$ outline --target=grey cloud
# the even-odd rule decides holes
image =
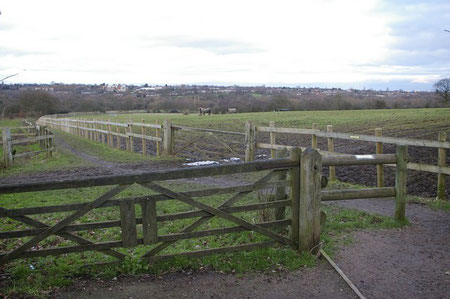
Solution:
[[[253,53],[262,52],[263,50],[252,45],[248,43],[237,41],[222,39],[207,38],[201,39],[197,38],[193,38],[185,36],[169,36],[167,37],[161,37],[146,39],[148,45],[153,47],[164,46],[168,46],[181,48],[185,48],[200,49],[220,55],[241,54],[248,54]]]
[[[391,65],[428,67],[430,66],[443,66],[450,67],[450,34],[444,31],[444,29],[450,29],[450,5],[445,1],[440,0],[430,1],[401,1],[391,1],[383,7],[383,10],[393,12],[402,17],[401,21],[391,24],[391,30],[390,34],[394,37],[395,41],[391,46],[393,53],[384,63]]]

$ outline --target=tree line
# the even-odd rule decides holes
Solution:
[[[111,94],[84,95],[78,94],[54,94],[39,90],[35,91],[0,91],[0,109],[2,118],[7,117],[38,117],[45,115],[58,113],[59,114],[73,112],[102,112],[114,110],[145,110],[149,112],[163,112],[186,113],[198,112],[199,107],[211,108],[213,114],[227,113],[228,108],[236,108],[238,112],[256,112],[286,110],[343,110],[409,108],[445,107],[449,104],[435,93],[420,93],[416,95],[390,96],[383,97],[375,96],[368,97],[342,93],[331,95],[302,95],[294,96],[281,93],[270,95],[263,95],[239,92],[222,94],[207,94],[188,96],[167,96],[137,97],[131,94],[119,96]]]

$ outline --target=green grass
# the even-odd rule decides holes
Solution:
[[[109,147],[108,145],[73,135],[64,132],[54,131],[58,138],[62,140],[75,150],[100,159],[106,161],[121,163],[155,162],[173,161],[179,159],[175,158],[158,157],[149,155],[143,156],[141,153],[131,152]]]
[[[5,294],[44,296],[50,290],[72,284],[76,279],[88,277],[106,279],[116,277],[121,274],[154,274],[158,275],[183,270],[194,270],[206,268],[227,273],[242,273],[250,271],[274,272],[315,266],[316,262],[314,255],[306,253],[300,255],[289,247],[283,246],[252,251],[217,255],[198,258],[177,257],[168,261],[151,264],[143,263],[139,257],[154,246],[140,246],[130,249],[121,248],[117,250],[130,256],[124,263],[118,265],[102,266],[84,266],[92,263],[112,261],[110,257],[97,252],[87,252],[80,254],[69,254],[58,257],[44,257],[12,261],[5,270],[11,274],[5,289]],[[387,217],[335,207],[324,206],[328,219],[322,230],[321,238],[327,251],[333,254],[339,246],[347,244],[349,239],[343,237],[349,232],[359,229],[370,229],[400,227],[406,223],[399,223]],[[1,195],[0,200],[4,208],[15,208],[56,205],[79,202],[90,202],[105,192],[111,187],[93,187],[87,188]],[[193,239],[181,240],[165,250],[162,254],[175,254],[180,252],[258,242],[269,240],[265,236],[252,232],[244,232]],[[75,222],[77,223],[98,222],[120,219],[118,206],[93,210]],[[76,232],[80,236],[98,242],[121,240],[119,227],[90,231]],[[160,223],[158,229],[159,235],[176,233],[197,219],[196,218]],[[177,201],[172,200],[157,202],[158,215],[174,213],[189,210],[190,207]],[[69,215],[71,211],[33,216],[33,218],[51,225]],[[175,191],[204,189],[203,185],[181,182],[164,182],[164,186],[169,187]],[[119,194],[118,198],[155,194],[144,187],[133,186]],[[51,237],[39,243],[44,248],[58,246],[69,246],[75,244],[59,237]],[[6,218],[0,218],[0,224],[3,231],[27,229],[27,226]],[[220,194],[196,200],[216,207],[232,195]],[[231,226],[230,222],[215,217],[198,229],[203,230]],[[0,247],[2,251],[10,251],[29,238],[3,240]],[[261,211],[234,214],[252,223],[261,222]],[[253,193],[238,201],[238,205],[255,203],[259,201]],[[136,205],[136,216],[141,217],[140,205]],[[138,238],[142,235],[141,227],[138,225]],[[281,233],[287,236],[289,232],[286,230]]]
[[[450,201],[436,198],[435,199],[429,198],[423,198],[415,196],[408,196],[407,199],[408,202],[411,202],[425,205],[429,207],[434,210],[437,210],[450,211]]]
[[[14,127],[25,126],[22,119],[2,119],[4,120],[0,120],[0,126],[1,128],[5,127],[9,128]]]
[[[450,113],[450,108],[433,108],[431,109],[402,109],[368,110],[315,111],[266,112],[256,113],[249,113],[227,114],[207,116],[200,117],[196,114],[185,115],[179,114],[156,113],[152,114],[134,114],[98,115],[94,117],[97,119],[109,119],[121,122],[125,122],[130,119],[135,122],[140,122],[144,119],[148,123],[153,123],[157,120],[161,125],[164,119],[169,119],[175,124],[206,128],[224,129],[243,132],[245,122],[250,121],[257,125],[268,125],[269,121],[275,121],[278,126],[289,127],[294,127],[311,128],[312,123],[318,123],[323,130],[328,125],[334,125],[335,131],[374,134],[373,129],[376,127],[383,127],[386,133],[390,131],[397,132],[413,129],[441,129],[450,128],[448,117]]]

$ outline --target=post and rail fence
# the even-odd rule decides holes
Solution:
[[[376,128],[373,135],[345,133],[334,132],[332,125],[328,125],[326,131],[321,131],[318,124],[314,123],[311,129],[277,127],[274,122],[270,122],[269,127],[253,125],[250,121],[245,124],[244,132],[235,132],[175,125],[169,120],[165,120],[162,125],[156,124],[135,123],[131,122],[123,123],[106,121],[48,117],[41,117],[38,122],[53,128],[59,129],[72,134],[98,141],[109,140],[108,145],[114,147],[113,135],[116,137],[116,147],[120,148],[120,139],[125,139],[127,150],[134,151],[133,138],[142,139],[142,153],[147,155],[146,146],[146,141],[156,141],[155,155],[161,155],[160,144],[163,148],[161,152],[167,155],[181,155],[181,151],[187,148],[195,152],[197,156],[207,159],[211,151],[207,149],[201,149],[199,144],[205,134],[214,138],[215,142],[220,145],[220,149],[236,157],[242,158],[247,162],[255,160],[257,149],[263,149],[270,150],[271,158],[275,157],[275,151],[281,149],[289,149],[294,146],[276,144],[276,134],[294,134],[311,136],[311,147],[317,149],[324,155],[340,155],[345,153],[335,152],[335,143],[336,139],[370,142],[375,143],[375,154],[383,154],[383,144],[401,145],[436,148],[438,152],[438,160],[436,165],[409,162],[406,167],[412,170],[428,172],[437,174],[437,198],[446,199],[446,180],[450,174],[450,168],[446,164],[446,152],[450,147],[450,143],[446,138],[446,133],[441,131],[437,141],[383,136],[381,128]],[[190,137],[181,144],[179,149],[175,148],[176,138],[181,140],[181,136],[176,136],[174,132],[195,132],[204,134],[196,138]],[[384,187],[384,167],[395,167],[395,164],[381,165],[376,165],[377,173],[377,187]],[[269,133],[270,143],[258,142],[258,132]],[[326,151],[318,149],[318,138],[326,138],[328,147]],[[333,181],[336,177],[334,166],[329,166],[329,179]],[[147,127],[155,129],[155,135],[150,137],[146,131]],[[141,134],[134,133],[132,128],[142,128]],[[225,140],[218,135],[229,136],[234,140]],[[238,148],[233,147],[231,143],[238,144]],[[243,138],[242,142],[234,139]],[[111,129],[115,126],[116,130]]]
[[[9,218],[18,222],[17,228],[0,232],[0,239],[27,238],[9,251],[0,253],[0,266],[17,259],[95,251],[114,257],[120,263],[127,255],[115,249],[151,245],[140,258],[148,262],[162,261],[179,255],[195,257],[275,246],[279,244],[289,246],[299,252],[317,250],[320,242],[321,210],[321,201],[361,198],[371,198],[396,197],[394,217],[398,220],[405,220],[407,146],[399,146],[396,154],[323,156],[316,149],[308,148],[303,151],[299,148],[292,148],[288,158],[255,161],[231,164],[157,171],[131,175],[119,175],[0,186],[0,194],[31,192],[42,192],[55,190],[104,186],[109,186],[109,190],[94,200],[60,205],[17,208],[0,207],[0,218]],[[387,187],[349,190],[322,190],[322,166],[359,165],[376,165],[381,164],[397,164],[395,189]],[[264,237],[260,242],[185,251],[177,254],[159,254],[165,249],[179,240],[202,238],[246,231],[252,231]],[[163,182],[173,180],[257,172],[261,174],[256,181],[242,185],[196,190],[177,191]],[[284,189],[282,196],[277,196],[271,201],[254,203],[242,202],[243,198],[255,191],[269,188]],[[76,232],[100,230],[109,228],[121,228],[115,231],[119,235],[108,241],[97,242],[86,237],[82,237]],[[246,218],[243,213],[268,209],[279,209],[289,207],[288,212],[278,213],[274,220],[260,222]],[[89,212],[103,208],[117,209],[117,219],[100,222],[81,220]],[[178,220],[194,218],[197,219],[177,233],[161,234],[162,227]],[[191,208],[175,213],[163,213],[164,209],[158,209],[158,205],[173,199],[185,204]],[[122,198],[116,196],[133,185],[138,185],[149,191],[149,195]],[[78,244],[67,246],[56,246],[51,242],[43,247],[36,245],[54,235]],[[231,194],[230,198],[216,206],[194,198],[204,198],[219,194]],[[202,226],[215,217],[229,222],[234,226],[207,229]],[[42,214],[46,214],[44,218],[32,217]],[[69,212],[63,218],[59,212]],[[24,230],[23,224],[31,227]],[[130,191],[125,195],[130,196]]]
[[[13,127],[6,127],[2,128],[2,140],[1,140],[3,156],[3,162],[6,167],[12,166],[15,159],[33,156],[45,152],[51,157],[54,150],[53,147],[53,134],[47,127],[43,126],[33,125],[29,122],[27,122],[27,126]],[[40,150],[17,153],[13,145],[36,143],[39,142]]]

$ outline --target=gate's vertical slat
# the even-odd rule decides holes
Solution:
[[[290,187],[291,209],[292,216],[291,235],[292,245],[294,249],[298,249],[299,243],[299,211],[300,189],[300,166],[301,148],[292,148],[290,152],[290,156],[291,160],[298,162],[298,167],[294,167],[289,170],[289,177],[291,186]]]
[[[153,244],[157,242],[158,235],[157,232],[157,218],[156,205],[156,201],[151,199],[147,199],[142,201],[141,205],[142,209],[142,215],[143,237],[143,241],[145,245]]]
[[[137,246],[137,235],[136,224],[135,207],[133,199],[129,199],[120,201],[120,217],[121,221],[122,239],[122,247],[133,247]]]

